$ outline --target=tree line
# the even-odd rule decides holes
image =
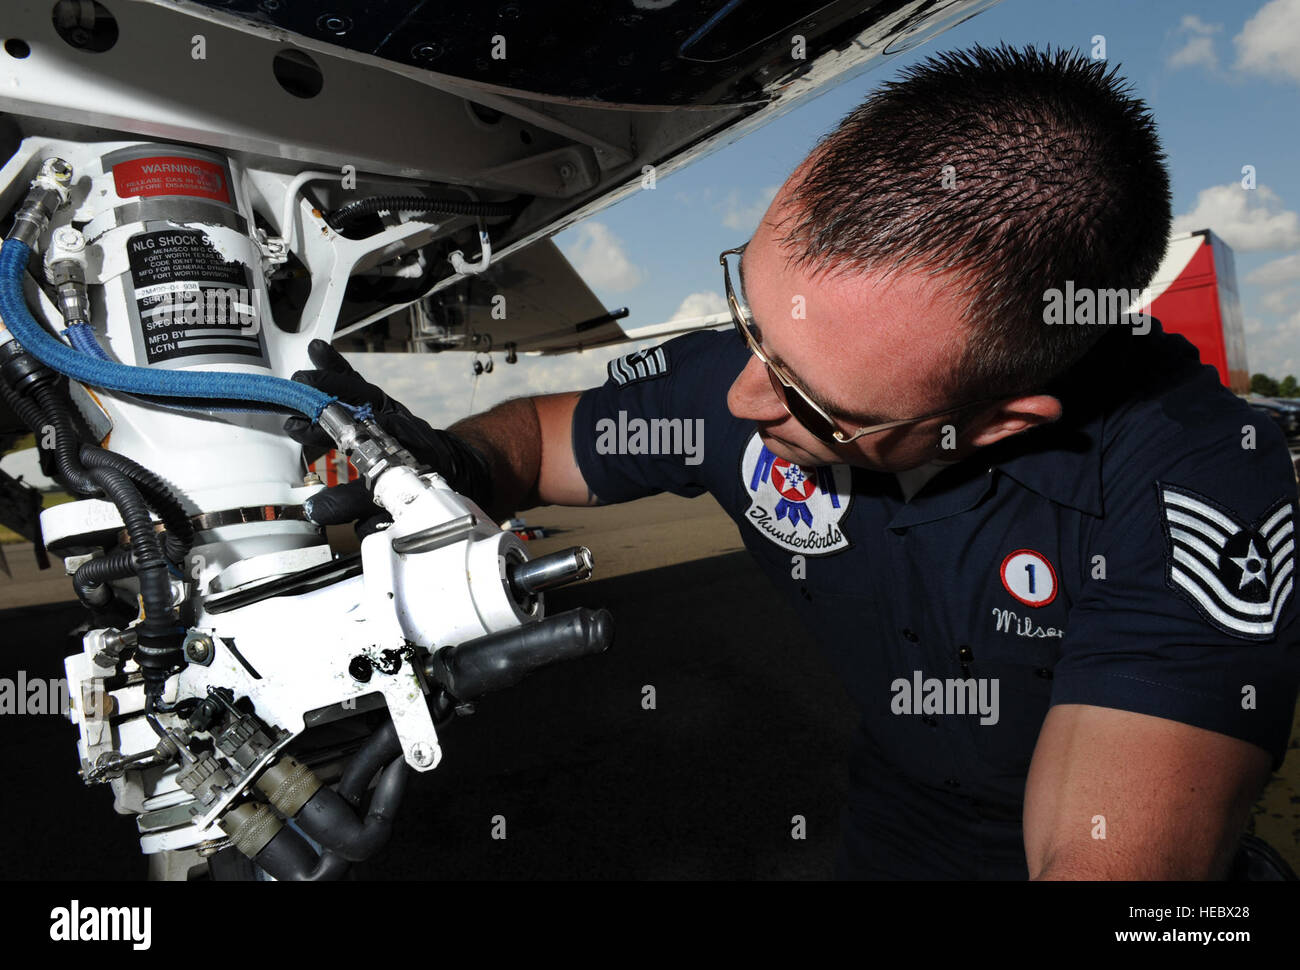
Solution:
[[[1294,376],[1288,375],[1279,381],[1261,373],[1257,373],[1251,376],[1250,389],[1251,393],[1268,397],[1294,398],[1300,396],[1300,384]]]

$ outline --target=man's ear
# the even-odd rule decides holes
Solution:
[[[974,447],[984,447],[1032,428],[1059,420],[1063,411],[1060,401],[1053,396],[1040,394],[1020,397],[999,402],[977,416],[968,429],[965,436],[967,442]]]

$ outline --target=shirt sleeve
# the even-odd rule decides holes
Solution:
[[[589,489],[605,503],[620,503],[665,491],[692,498],[708,490],[719,443],[720,426],[726,421],[726,391],[748,357],[741,344],[732,334],[707,331],[686,334],[653,348],[610,360],[608,381],[581,394],[573,415],[572,442],[575,459]]]
[[[1060,660],[1055,668],[1051,703],[1090,704],[1171,719],[1248,741],[1270,752],[1275,771],[1285,757],[1300,680],[1300,625],[1294,585],[1296,482],[1284,439],[1272,425],[1258,425],[1254,442],[1242,429],[1252,418],[1236,419],[1243,409],[1211,430],[1187,429],[1177,442],[1137,441],[1107,459],[1104,515],[1090,537],[1083,567],[1088,578],[1070,612]],[[1153,464],[1150,454],[1177,455]]]

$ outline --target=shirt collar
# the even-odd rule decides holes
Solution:
[[[1126,403],[1182,381],[1201,369],[1197,350],[1182,337],[1165,333],[1159,320],[1152,318],[1150,333],[1137,334],[1122,326],[1102,337],[1084,357],[1045,390],[1062,402],[1063,414],[1059,421],[1024,432],[979,452],[971,460],[983,457],[989,469],[995,469],[1049,500],[1098,517],[1104,515],[1101,458],[1107,419]]]
[[[1134,334],[1125,326],[1106,335],[1073,367],[1044,390],[1062,402],[1062,417],[1057,421],[1012,436],[980,450],[933,477],[896,515],[890,526],[906,526],[954,515],[974,507],[984,498],[996,474],[1002,474],[1053,503],[1099,517],[1105,514],[1102,483],[1102,449],[1108,419],[1131,400],[1155,395],[1205,369],[1194,346],[1180,336],[1165,333],[1159,321],[1152,318],[1150,334]]]
[[[893,515],[888,527],[901,528],[926,523],[966,512],[980,504],[992,486],[996,474],[1003,474],[1049,501],[1099,517],[1103,514],[1100,445],[1105,415],[1070,409],[1070,402],[1063,402],[1065,410],[1059,421],[1019,434],[979,451],[939,473]]]
[[[941,493],[944,485],[984,475],[989,486],[996,471],[1049,501],[1099,517],[1104,514],[1101,474],[1101,449],[1107,413],[1133,389],[1128,376],[1134,373],[1134,359],[1159,342],[1163,334],[1158,321],[1152,321],[1153,333],[1136,337],[1125,329],[1105,335],[1074,367],[1048,385],[1045,391],[1062,402],[1061,419],[1006,438],[969,456],[960,466],[964,466],[962,475],[950,472],[934,483],[932,493]],[[984,497],[978,485],[970,483],[953,509],[959,511]],[[1122,342],[1126,340],[1143,340],[1139,349]],[[926,498],[923,490],[916,501]]]
[[[996,471],[1013,479],[1026,488],[1053,502],[1099,517],[1104,514],[1101,475],[1101,446],[1105,417],[1099,409],[1087,409],[1077,400],[1062,399],[1064,413],[1059,421],[1018,434],[972,456],[971,461],[984,460],[990,471]]]

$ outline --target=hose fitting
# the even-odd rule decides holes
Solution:
[[[90,310],[86,282],[86,244],[83,234],[71,226],[64,226],[54,231],[45,259],[45,271],[48,282],[56,288],[58,308],[67,326],[90,322]]]
[[[32,249],[36,248],[38,239],[47,227],[54,213],[69,200],[73,170],[71,164],[60,158],[52,157],[44,160],[40,171],[33,181],[26,197],[15,214],[13,225],[6,238],[20,241]]]

